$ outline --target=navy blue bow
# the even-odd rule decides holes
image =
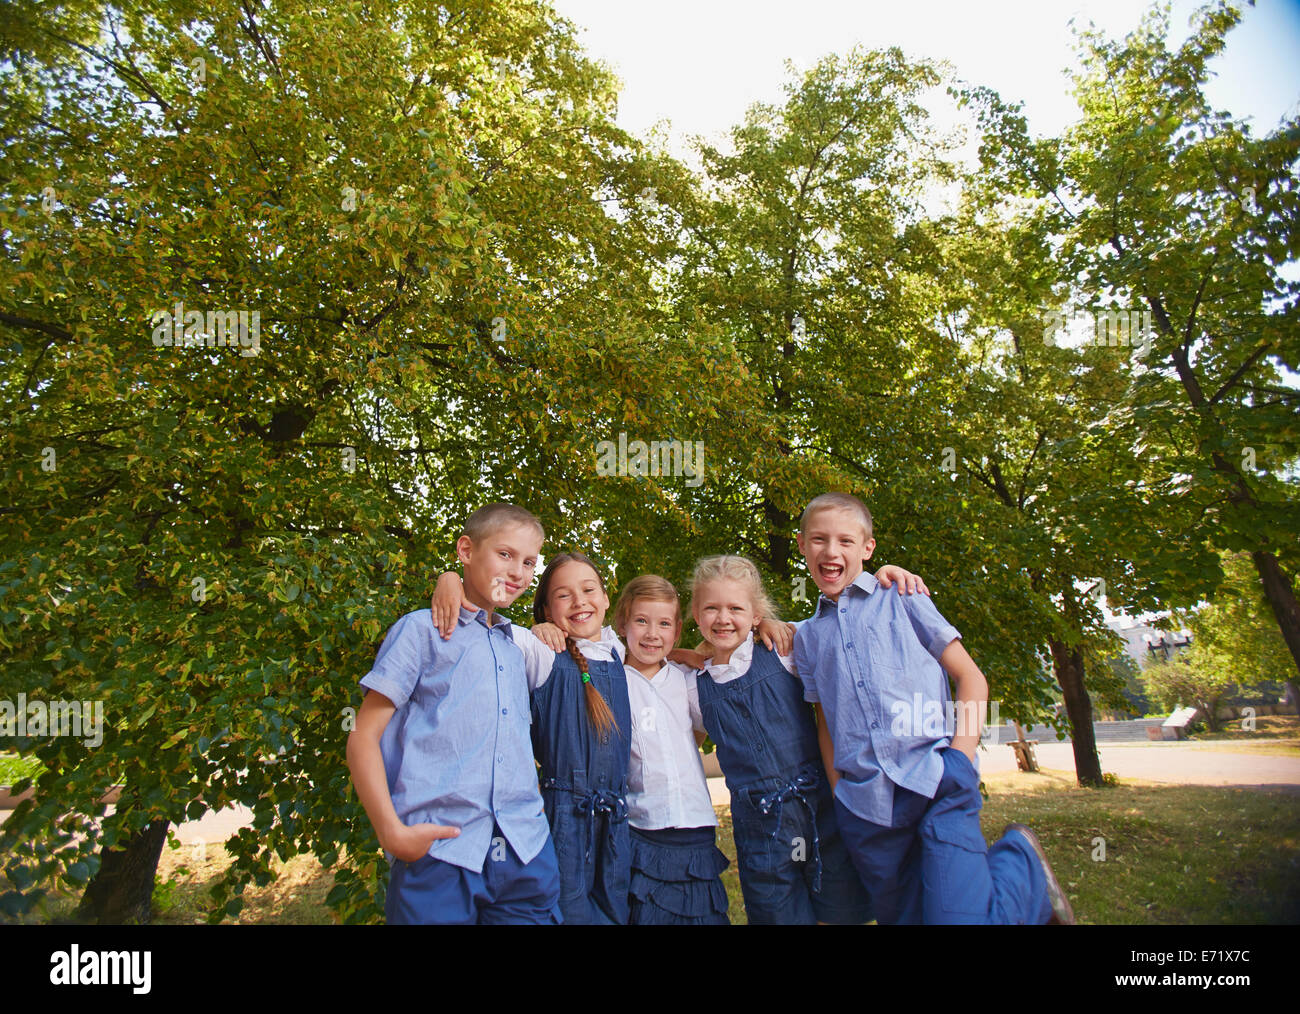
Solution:
[[[604,814],[607,819],[607,829],[611,855],[616,851],[613,825],[627,820],[628,814],[626,799],[623,795],[609,789],[594,789],[582,794],[575,793],[574,811],[586,817],[588,822],[588,845],[585,859],[589,862],[595,843],[597,814]]]
[[[815,800],[809,800],[806,794],[814,792],[818,785],[818,778],[814,775],[804,773],[797,776],[783,787],[762,796],[759,802],[759,809],[765,815],[769,815],[774,806],[776,810],[776,825],[771,836],[774,841],[779,839],[784,802],[793,799],[802,803],[809,813],[812,827],[814,870],[814,892],[820,892],[822,867],[820,856],[820,846],[815,810]]]

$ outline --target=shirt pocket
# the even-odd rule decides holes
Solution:
[[[907,669],[915,636],[911,626],[904,620],[892,620],[882,628],[874,627],[868,630],[867,639],[869,654],[868,664],[873,671],[881,670],[896,674]]]

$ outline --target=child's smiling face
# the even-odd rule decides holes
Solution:
[[[666,654],[675,647],[680,631],[679,611],[675,603],[642,598],[634,601],[628,614],[625,629],[620,632],[627,647],[629,659],[640,672],[643,666],[655,673],[661,668]]]
[[[474,603],[491,610],[510,606],[532,582],[544,538],[534,526],[523,524],[508,524],[475,542],[465,535],[458,540],[457,549],[464,568],[464,580],[467,597]]]
[[[702,583],[693,596],[691,609],[702,635],[716,650],[718,655],[727,656],[742,643],[763,618],[756,613],[752,598],[745,584],[736,580],[723,578]]]
[[[863,519],[856,511],[838,508],[825,508],[814,513],[797,537],[797,542],[817,586],[829,599],[836,600],[839,594],[861,574],[864,561],[870,558],[876,544],[875,540],[867,535]]]
[[[545,606],[547,618],[572,637],[598,640],[609,605],[609,600],[596,573],[589,565],[576,560],[570,560],[560,565],[550,582]]]

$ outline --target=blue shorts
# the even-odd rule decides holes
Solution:
[[[386,920],[390,924],[488,925],[493,924],[552,925],[560,923],[558,863],[549,833],[541,852],[530,863],[523,864],[498,827],[494,827],[493,839],[482,872],[478,874],[428,855],[413,863],[394,860],[385,903]]]
[[[982,807],[977,770],[963,752],[950,747],[942,752],[944,772],[933,800],[897,785],[894,789],[893,827],[883,827],[852,814],[837,798],[834,804],[840,827],[851,856],[870,895],[880,924],[1044,924],[1051,915],[1043,867],[1021,834],[1006,835],[990,848],[983,837],[978,813]]]

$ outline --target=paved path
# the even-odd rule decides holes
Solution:
[[[1101,742],[1098,746],[1103,772],[1113,773],[1122,779],[1131,778],[1176,784],[1227,785],[1250,787],[1290,786],[1300,790],[1300,757],[1256,752],[1245,746],[1238,752],[1223,749],[1224,743],[1212,745],[1190,742]],[[1074,773],[1075,767],[1072,743],[1052,742],[1038,744],[1036,754],[1040,768]],[[1004,743],[990,746],[978,753],[981,773],[991,774],[1017,771],[1014,751]],[[708,778],[710,793],[715,805],[726,804],[730,798],[722,778]]]
[[[1228,743],[1221,741],[1212,745],[1190,742],[1102,743],[1098,747],[1103,772],[1112,772],[1120,778],[1135,778],[1167,783],[1252,786],[1300,785],[1300,757],[1252,751],[1248,746],[1237,752],[1222,748]],[[1052,742],[1036,746],[1036,755],[1041,768],[1074,772],[1073,746],[1069,743]],[[987,773],[1016,770],[1014,752],[1007,745],[998,745],[980,753],[981,770]]]

